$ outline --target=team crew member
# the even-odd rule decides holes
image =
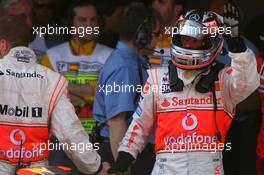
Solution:
[[[184,9],[184,1],[182,0],[154,0],[152,4],[152,6],[161,16],[163,24],[162,25],[162,34],[159,39],[156,46],[156,50],[161,50],[161,48],[164,52],[159,53],[157,52],[153,54],[155,55],[150,56],[149,62],[150,62],[153,67],[165,66],[166,67],[168,66],[168,62],[171,58],[170,51],[170,46],[172,38],[171,36],[172,30],[172,26],[174,26],[177,22]]]
[[[69,149],[65,150],[68,155],[83,173],[91,174],[101,171],[102,167],[100,157],[94,149],[89,141],[89,139],[75,113],[72,105],[69,101],[66,95],[67,83],[66,79],[57,73],[50,70],[36,63],[36,57],[33,51],[27,48],[30,36],[29,31],[25,24],[16,17],[9,16],[5,16],[0,18],[0,90],[0,128],[1,132],[0,143],[0,174],[5,175],[14,175],[18,165],[22,166],[33,167],[46,166],[48,163],[48,143],[50,131],[63,143],[70,145],[78,145],[80,144],[90,146],[90,148],[81,153],[78,149]]]
[[[71,26],[77,28],[90,28],[93,33],[91,34],[84,34],[84,37],[80,32],[72,36],[70,41],[62,44],[53,48],[49,49],[44,57],[41,62],[41,64],[50,68],[64,75],[69,82],[70,98],[77,110],[79,117],[83,117],[92,116],[91,112],[93,100],[94,92],[97,83],[99,72],[102,66],[112,51],[109,47],[96,43],[95,39],[96,35],[99,35],[98,22],[97,12],[95,6],[90,1],[84,0],[77,0],[72,3],[69,8],[68,14],[70,19]],[[83,106],[89,106],[87,107],[82,109]]]
[[[15,16],[18,16],[23,19],[30,29],[31,27],[32,29],[32,18],[33,14],[32,5],[30,0],[2,0],[0,3],[0,9],[3,10],[4,13]]]
[[[84,31],[92,31],[92,33],[85,33],[83,36],[82,33],[77,33],[71,37],[70,41],[49,49],[41,62],[41,64],[46,66],[63,75],[69,82],[69,86],[70,98],[81,121],[87,133],[91,133],[92,129],[95,124],[95,120],[93,118],[93,99],[100,69],[112,51],[112,49],[95,42],[96,35],[99,35],[97,10],[94,5],[88,0],[76,0],[70,5],[68,13],[71,26],[77,29],[84,28]],[[66,155],[61,152],[56,151],[51,154],[51,160],[52,164],[63,164],[73,166],[67,158]]]
[[[102,128],[100,133],[104,140],[100,148],[100,154],[103,160],[112,163],[117,156],[117,152],[118,146],[127,131],[128,126],[128,122],[136,108],[140,94],[140,92],[135,89],[138,87],[143,86],[147,79],[148,75],[146,69],[147,64],[146,64],[142,53],[147,47],[147,51],[154,49],[160,32],[159,20],[154,12],[143,5],[143,3],[132,3],[125,8],[125,10],[121,19],[120,38],[116,48],[106,62],[100,74],[100,77],[94,103],[94,113],[96,120],[100,123]],[[155,160],[154,147],[153,145],[154,139],[150,139],[144,151],[140,155],[131,170],[131,175],[149,175],[152,171]],[[129,89],[124,90],[124,87],[129,87]]]
[[[222,64],[214,61],[217,56],[222,49],[223,45],[223,37],[219,34],[215,37],[198,32],[206,28],[222,26],[221,20],[216,13],[208,11],[190,11],[185,14],[177,26],[182,29],[173,36],[172,53],[172,60],[168,68],[163,68],[150,70],[150,75],[145,86],[139,105],[133,116],[133,120],[119,148],[119,154],[116,163],[110,170],[110,172],[125,172],[132,161],[134,160],[144,147],[150,134],[155,122],[157,123],[155,148],[157,159],[151,175],[158,175],[162,174],[171,175],[177,174],[182,175],[209,175],[216,174],[223,175],[222,156],[222,152],[225,141],[225,136],[232,121],[235,106],[258,88],[259,84],[258,74],[256,68],[256,62],[254,54],[245,45],[243,41],[238,34],[238,25],[233,25],[240,23],[237,19],[238,11],[233,5],[228,4],[224,16],[224,22],[229,28],[231,35],[227,36],[232,63],[231,67],[223,68]],[[229,150],[231,146],[227,144]]]

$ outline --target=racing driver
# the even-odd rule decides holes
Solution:
[[[225,144],[225,136],[232,121],[235,106],[259,87],[259,79],[256,67],[255,55],[248,49],[239,35],[239,14],[236,6],[232,3],[225,4],[224,17],[210,11],[201,11],[193,10],[189,11],[182,16],[177,24],[175,29],[171,47],[171,52],[172,58],[168,67],[149,70],[149,78],[146,83],[141,94],[141,100],[133,116],[133,120],[125,136],[122,141],[118,150],[119,154],[115,164],[108,172],[113,173],[126,172],[129,166],[143,149],[146,144],[152,129],[156,127],[156,138],[155,142],[156,160],[152,175],[223,175],[222,156],[222,151],[226,145],[226,149],[231,149],[231,145]],[[225,34],[229,48],[229,54],[232,59],[231,67],[224,67],[222,64],[215,61],[223,46],[223,36],[220,32],[225,23]],[[213,26],[217,32],[213,34],[207,31],[213,32]]]
[[[60,75],[36,63],[36,57],[33,51],[24,46],[28,45],[30,31],[22,21],[18,17],[10,16],[4,16],[0,18],[0,91],[0,169],[0,175],[14,175],[17,169],[24,167],[38,167],[47,165],[48,154],[49,148],[59,148],[48,144],[50,130],[54,133],[66,149],[67,154],[74,162],[81,172],[87,174],[92,174],[100,172],[103,168],[100,157],[89,141],[89,137],[84,130],[74,111],[73,107],[66,96],[67,80]],[[80,146],[84,147],[86,151],[80,152]]]

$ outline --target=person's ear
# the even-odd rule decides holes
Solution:
[[[10,50],[10,45],[8,41],[4,39],[0,39],[0,58],[4,57]]]

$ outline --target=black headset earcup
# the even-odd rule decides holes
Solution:
[[[141,49],[147,46],[151,41],[151,38],[149,41],[149,38],[146,32],[141,29],[139,32],[138,31],[134,40],[134,44],[140,49]]]
[[[134,37],[133,42],[137,48],[141,49],[146,47],[147,45],[151,43],[152,37],[152,29],[153,23],[151,19],[152,18],[148,16],[141,25],[140,24],[136,32]]]

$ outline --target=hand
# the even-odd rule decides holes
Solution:
[[[231,29],[230,37],[234,38],[239,36],[239,31],[240,15],[239,10],[235,3],[232,1],[230,1],[224,5],[224,13],[223,18],[225,26],[226,27],[230,27]]]
[[[109,170],[110,166],[108,162],[104,162],[102,163],[103,167],[102,171],[99,173],[97,174],[100,175],[108,175],[108,172],[107,171]]]
[[[133,156],[126,152],[119,152],[116,162],[114,164],[108,171],[109,174],[120,175],[121,175],[126,172],[127,172],[129,168],[134,160]]]
[[[81,97],[71,94],[70,96],[70,100],[74,107],[76,107],[80,105],[83,100]]]
[[[89,85],[87,84],[83,85],[79,85],[71,83],[70,84],[69,82],[68,89],[70,92],[70,93],[81,97],[90,96],[94,96],[95,93],[93,88]]]
[[[85,97],[90,96],[94,96],[95,93],[93,88],[87,84],[83,85],[79,85],[71,83],[70,84],[69,82],[68,89],[70,93],[70,99],[72,104],[76,107],[76,106],[80,106],[80,104],[85,103],[87,103],[86,99],[85,98]]]

